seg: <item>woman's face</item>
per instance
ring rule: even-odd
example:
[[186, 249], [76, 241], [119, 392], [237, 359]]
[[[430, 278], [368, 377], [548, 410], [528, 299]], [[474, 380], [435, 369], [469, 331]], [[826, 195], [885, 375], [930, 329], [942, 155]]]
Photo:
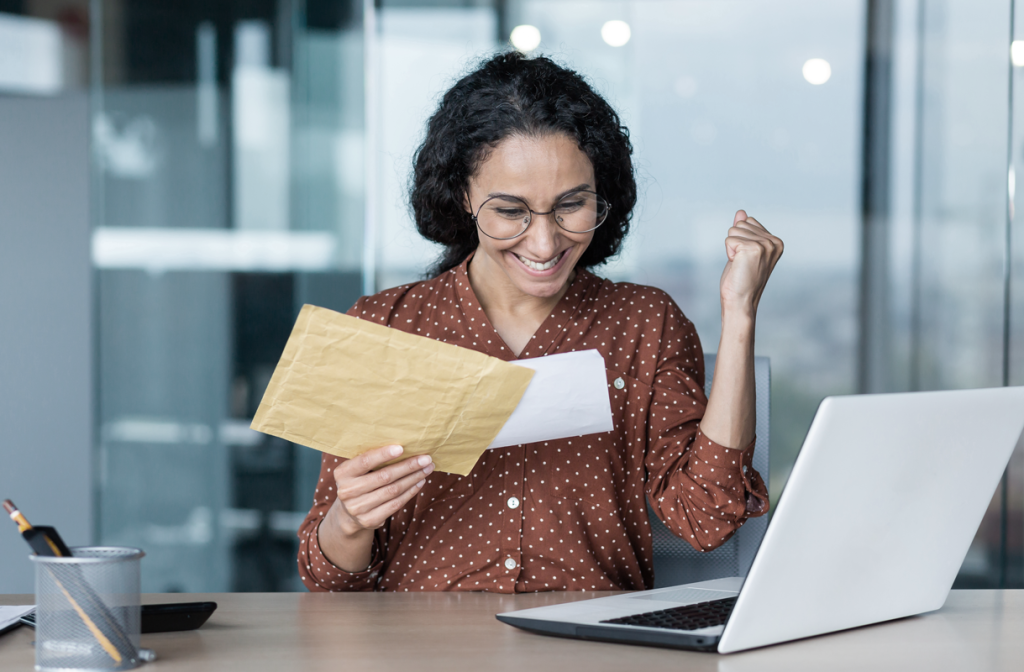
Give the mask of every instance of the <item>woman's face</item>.
[[[535, 212], [548, 212], [568, 193], [580, 190], [596, 191], [593, 164], [572, 139], [560, 133], [536, 137], [513, 135], [498, 144], [470, 179], [467, 208], [475, 215], [485, 201], [495, 195], [515, 196], [523, 201]], [[571, 233], [559, 227], [551, 215], [533, 215], [531, 224], [522, 235], [510, 240], [497, 240], [480, 233], [480, 242], [472, 263], [472, 274], [490, 284], [509, 284], [523, 294], [540, 298], [554, 297], [566, 286], [577, 262], [593, 238], [594, 232]]]

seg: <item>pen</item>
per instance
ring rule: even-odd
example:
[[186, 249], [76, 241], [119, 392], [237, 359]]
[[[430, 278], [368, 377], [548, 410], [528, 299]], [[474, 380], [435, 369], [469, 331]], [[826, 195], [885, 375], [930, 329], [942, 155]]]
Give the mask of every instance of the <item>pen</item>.
[[[90, 617], [78, 602], [86, 602], [106, 621], [108, 633], [122, 644], [122, 648], [131, 658], [135, 658], [135, 650], [101, 600], [91, 589], [82, 576], [80, 581], [75, 581], [78, 585], [72, 587], [78, 598], [77, 600], [57, 577], [51, 568], [47, 567], [53, 580], [84, 624], [107, 654], [120, 666], [123, 660], [122, 652]], [[3, 507], [10, 517], [18, 526], [20, 532], [37, 555], [52, 557], [71, 557], [70, 551], [52, 527], [33, 527], [10, 499], [3, 501]]]

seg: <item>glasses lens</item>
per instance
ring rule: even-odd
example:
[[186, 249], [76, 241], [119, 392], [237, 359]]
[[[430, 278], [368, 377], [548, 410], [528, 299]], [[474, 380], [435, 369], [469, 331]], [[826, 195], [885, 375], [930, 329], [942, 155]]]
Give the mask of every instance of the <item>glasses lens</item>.
[[603, 198], [592, 192], [581, 191], [570, 194], [565, 197], [555, 206], [554, 211], [557, 223], [564, 229], [571, 232], [586, 232], [596, 229], [606, 219], [609, 209], [609, 205]]
[[477, 216], [478, 225], [485, 234], [493, 238], [502, 239], [513, 238], [523, 233], [531, 222], [531, 212], [526, 203], [514, 197], [508, 196], [497, 196], [486, 201], [482, 206]]

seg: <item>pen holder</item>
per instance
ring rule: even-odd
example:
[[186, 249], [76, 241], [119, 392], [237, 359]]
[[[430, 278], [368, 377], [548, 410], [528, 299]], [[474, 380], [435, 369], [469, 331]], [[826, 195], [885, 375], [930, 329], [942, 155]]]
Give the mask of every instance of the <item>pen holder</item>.
[[36, 670], [125, 670], [137, 667], [141, 662], [138, 654], [140, 633], [140, 561], [144, 554], [140, 549], [117, 547], [81, 547], [72, 549], [73, 557], [30, 556], [36, 571], [36, 631], [35, 636]]

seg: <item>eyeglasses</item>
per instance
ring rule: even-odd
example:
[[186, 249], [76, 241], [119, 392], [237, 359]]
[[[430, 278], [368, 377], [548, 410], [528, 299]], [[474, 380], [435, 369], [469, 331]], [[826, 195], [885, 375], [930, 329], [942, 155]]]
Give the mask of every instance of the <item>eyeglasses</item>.
[[534, 212], [526, 202], [519, 198], [507, 195], [494, 196], [484, 201], [473, 218], [480, 231], [492, 239], [507, 240], [515, 238], [523, 234], [531, 224], [534, 215], [553, 215], [555, 223], [564, 230], [571, 233], [587, 233], [599, 227], [606, 219], [611, 207], [606, 200], [594, 192], [588, 191], [576, 191], [563, 196], [549, 212]]

